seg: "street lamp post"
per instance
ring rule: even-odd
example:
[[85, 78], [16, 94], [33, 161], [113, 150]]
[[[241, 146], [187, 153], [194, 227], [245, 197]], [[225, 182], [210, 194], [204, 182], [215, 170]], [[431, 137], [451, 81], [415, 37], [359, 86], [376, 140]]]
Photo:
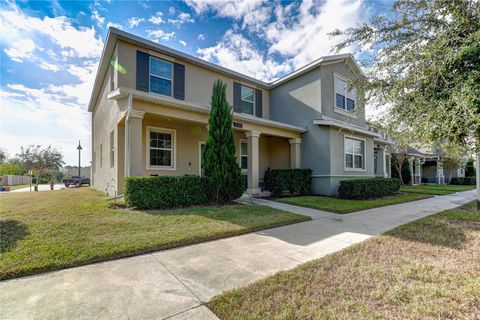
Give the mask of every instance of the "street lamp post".
[[79, 186], [81, 186], [81, 152], [82, 148], [80, 143], [80, 139], [79, 142], [77, 149], [78, 151], [78, 174], [79, 182]]

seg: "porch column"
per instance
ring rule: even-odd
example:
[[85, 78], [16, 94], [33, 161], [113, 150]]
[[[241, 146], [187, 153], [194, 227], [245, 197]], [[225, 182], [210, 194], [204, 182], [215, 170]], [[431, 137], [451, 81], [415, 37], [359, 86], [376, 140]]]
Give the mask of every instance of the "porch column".
[[377, 160], [376, 158], [377, 165], [377, 176], [381, 177], [388, 178], [388, 174], [386, 160], [386, 154], [384, 146], [380, 146], [376, 149], [377, 153]]
[[256, 131], [250, 131], [245, 133], [247, 138], [248, 150], [248, 185], [247, 192], [253, 195], [257, 195], [260, 194], [259, 183], [259, 142], [260, 132]]
[[290, 166], [293, 170], [294, 169], [300, 168], [301, 164], [300, 165], [301, 160], [300, 155], [301, 157], [301, 139], [299, 138], [288, 139], [290, 146]]
[[143, 143], [142, 138], [143, 119], [145, 112], [137, 110], [133, 110], [130, 112], [130, 116], [126, 124], [125, 129], [125, 176], [139, 176], [143, 175], [143, 166], [142, 161], [143, 157], [142, 150]]
[[444, 183], [444, 179], [443, 164], [442, 160], [438, 159], [437, 162], [437, 172], [436, 176], [437, 184], [442, 184]]
[[411, 184], [414, 185], [415, 183], [415, 178], [414, 165], [413, 160], [412, 158], [408, 158], [408, 162], [411, 176]]
[[416, 159], [415, 162], [415, 183], [417, 184], [421, 184], [421, 175], [422, 177], [421, 169], [422, 163], [421, 165], [421, 160]]

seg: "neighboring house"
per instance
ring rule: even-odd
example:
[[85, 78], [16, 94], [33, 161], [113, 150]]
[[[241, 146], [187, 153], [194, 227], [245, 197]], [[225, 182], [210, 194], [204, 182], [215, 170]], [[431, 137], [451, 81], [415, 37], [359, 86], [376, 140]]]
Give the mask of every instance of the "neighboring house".
[[238, 161], [244, 175], [247, 192], [255, 195], [260, 193], [264, 172], [269, 168], [309, 168], [313, 170], [312, 179], [313, 194], [336, 195], [339, 180], [366, 177], [388, 177], [390, 167], [385, 145], [391, 142], [383, 135], [368, 127], [362, 107], [362, 96], [355, 89], [347, 90], [346, 82], [353, 77], [364, 77], [363, 73], [351, 55], [347, 54], [324, 57], [272, 83], [266, 83], [119, 30], [110, 28], [102, 55], [88, 109], [92, 114], [92, 183], [95, 188], [111, 194], [116, 190], [118, 194], [123, 193], [124, 177], [135, 176], [202, 174], [202, 150], [207, 137], [210, 98], [214, 81], [220, 79], [227, 84], [227, 100], [234, 108], [233, 123]]

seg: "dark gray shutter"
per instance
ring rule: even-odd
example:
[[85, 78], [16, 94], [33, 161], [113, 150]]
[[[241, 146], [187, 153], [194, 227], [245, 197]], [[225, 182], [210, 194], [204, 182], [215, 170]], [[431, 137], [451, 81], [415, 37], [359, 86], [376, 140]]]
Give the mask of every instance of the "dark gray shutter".
[[175, 63], [174, 66], [174, 98], [182, 100], [185, 100], [185, 66], [181, 64]]
[[255, 115], [258, 117], [262, 118], [263, 116], [263, 106], [262, 91], [260, 90], [255, 90]]
[[233, 85], [233, 106], [234, 112], [236, 112], [240, 113], [241, 111], [241, 84], [239, 83], [234, 82]]
[[136, 74], [136, 89], [142, 91], [149, 92], [149, 54], [146, 53], [141, 51], [137, 51]]

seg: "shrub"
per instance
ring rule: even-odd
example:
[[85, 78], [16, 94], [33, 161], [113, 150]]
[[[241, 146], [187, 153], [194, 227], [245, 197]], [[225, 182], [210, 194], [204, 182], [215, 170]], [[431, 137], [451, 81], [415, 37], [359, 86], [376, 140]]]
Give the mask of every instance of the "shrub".
[[468, 159], [465, 166], [465, 177], [475, 177], [476, 175], [476, 170], [474, 164], [473, 159]]
[[456, 178], [451, 178], [450, 183], [452, 185], [476, 185], [476, 177], [454, 177]]
[[234, 135], [232, 124], [232, 109], [228, 104], [226, 96], [226, 84], [218, 79], [213, 85], [211, 101], [211, 109], [209, 119], [209, 124], [208, 137], [205, 148], [204, 155], [204, 173], [207, 178], [209, 188], [212, 192], [213, 200], [220, 204], [239, 198], [243, 193], [244, 187], [240, 168], [237, 162], [235, 151]]
[[340, 198], [347, 199], [362, 199], [375, 198], [394, 194], [396, 192], [400, 189], [400, 180], [397, 178], [372, 178], [368, 179], [357, 179], [340, 181], [340, 186], [338, 192]]
[[306, 195], [310, 194], [311, 190], [311, 179], [312, 169], [276, 169], [272, 170], [268, 169], [265, 173], [264, 177], [264, 181], [267, 187], [271, 192], [273, 197], [281, 197], [285, 191], [292, 195]]
[[[411, 182], [411, 174], [410, 165], [408, 161], [404, 161], [402, 165], [401, 171], [402, 179], [404, 185], [409, 185]], [[391, 177], [394, 178], [400, 178], [396, 167], [395, 162], [398, 162], [398, 159], [396, 157], [392, 157], [391, 162]]]
[[206, 204], [209, 200], [206, 184], [206, 179], [202, 177], [190, 175], [191, 176], [164, 176], [142, 177], [127, 177], [125, 180], [125, 201], [128, 206], [132, 206], [141, 209], [165, 209], [179, 207], [186, 207], [196, 205]]

